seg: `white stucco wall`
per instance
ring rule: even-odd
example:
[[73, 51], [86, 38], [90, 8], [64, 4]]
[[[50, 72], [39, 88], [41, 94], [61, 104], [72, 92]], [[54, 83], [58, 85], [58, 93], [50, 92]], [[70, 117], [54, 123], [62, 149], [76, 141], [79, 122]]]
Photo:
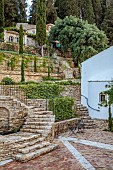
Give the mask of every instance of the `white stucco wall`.
[[89, 82], [88, 83], [88, 96], [89, 100], [88, 101], [89, 106], [91, 106], [92, 108], [89, 107], [89, 115], [93, 118], [103, 119], [107, 119], [108, 117], [108, 107], [100, 106], [99, 103], [99, 94], [102, 92], [107, 90], [105, 86], [107, 86], [105, 85], [110, 83], [108, 82], [100, 82], [102, 81], [98, 82], [100, 81], [96, 82], [98, 81], [93, 82], [95, 81], [91, 81]]
[[[105, 90], [105, 84], [109, 84], [107, 82], [111, 81], [111, 80], [113, 77], [113, 47], [111, 47], [94, 56], [82, 63], [81, 74], [82, 79], [81, 80], [81, 95], [84, 95], [87, 99], [88, 97], [88, 103], [91, 105], [89, 106], [96, 108], [94, 109], [98, 109], [98, 104], [99, 96], [98, 98], [99, 93]], [[104, 107], [105, 108], [100, 108], [100, 114], [98, 115], [99, 114], [95, 111], [89, 108], [89, 113], [92, 118], [103, 118], [103, 119], [107, 118], [106, 112], [106, 108]], [[87, 106], [87, 103], [85, 98], [83, 97], [81, 97], [81, 103], [86, 106]], [[104, 117], [103, 115], [104, 113]]]
[[25, 32], [36, 35], [36, 28], [32, 29], [29, 29]]

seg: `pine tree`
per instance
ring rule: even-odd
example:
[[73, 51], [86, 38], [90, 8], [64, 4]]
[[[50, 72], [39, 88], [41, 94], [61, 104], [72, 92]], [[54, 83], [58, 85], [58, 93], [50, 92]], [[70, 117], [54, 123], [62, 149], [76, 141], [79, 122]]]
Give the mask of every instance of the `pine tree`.
[[113, 45], [113, 2], [112, 0], [106, 11], [105, 16], [105, 17], [102, 24], [102, 28], [105, 32], [109, 40], [109, 44], [112, 45]]
[[101, 23], [102, 21], [102, 8], [100, 0], [92, 0], [93, 7], [95, 18], [95, 22], [98, 27]]
[[3, 39], [2, 34], [2, 33], [4, 30], [4, 0], [1, 0], [0, 3], [0, 41], [2, 41], [2, 37]]
[[46, 4], [45, 0], [38, 0], [37, 5], [37, 15], [36, 30], [36, 40], [38, 45], [41, 46], [41, 54], [43, 57], [43, 46], [46, 42]]

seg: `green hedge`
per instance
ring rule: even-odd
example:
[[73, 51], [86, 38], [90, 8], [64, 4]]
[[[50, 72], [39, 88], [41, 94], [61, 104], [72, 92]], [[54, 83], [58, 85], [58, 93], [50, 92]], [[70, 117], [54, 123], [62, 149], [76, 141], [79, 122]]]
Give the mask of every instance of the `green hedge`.
[[57, 97], [59, 98], [50, 99], [49, 102], [49, 110], [52, 110], [54, 112], [55, 116], [55, 121], [59, 121], [69, 119], [74, 117], [74, 112], [73, 107], [74, 103], [74, 99], [69, 97], [60, 97], [62, 98]]
[[60, 86], [56, 84], [45, 84], [41, 83], [43, 84], [39, 83], [41, 84], [34, 84], [22, 85], [20, 86], [25, 92], [28, 98], [33, 99], [41, 98], [45, 99], [46, 98], [53, 98], [59, 96], [60, 92], [63, 91], [64, 87]]

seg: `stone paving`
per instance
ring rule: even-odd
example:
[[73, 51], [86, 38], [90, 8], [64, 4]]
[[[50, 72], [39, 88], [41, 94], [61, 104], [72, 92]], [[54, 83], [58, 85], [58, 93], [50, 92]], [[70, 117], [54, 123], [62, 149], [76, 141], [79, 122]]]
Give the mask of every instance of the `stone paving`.
[[[56, 139], [53, 141], [59, 144], [59, 148], [47, 154], [34, 159], [28, 162], [24, 163], [22, 163], [14, 161], [9, 163], [5, 165], [0, 167], [0, 170], [85, 170], [79, 162], [63, 144], [59, 139]], [[72, 142], [74, 141], [69, 141], [81, 154], [83, 156], [91, 163], [96, 170], [113, 170], [113, 151], [99, 148], [92, 146], [85, 145], [78, 143]], [[102, 131], [98, 129], [89, 129], [82, 133], [76, 133], [76, 135], [73, 134], [70, 136], [68, 132], [60, 135], [64, 137], [74, 137], [75, 137], [79, 139], [88, 140], [95, 142], [106, 143], [104, 144], [109, 144], [113, 145], [113, 133], [105, 131]]]

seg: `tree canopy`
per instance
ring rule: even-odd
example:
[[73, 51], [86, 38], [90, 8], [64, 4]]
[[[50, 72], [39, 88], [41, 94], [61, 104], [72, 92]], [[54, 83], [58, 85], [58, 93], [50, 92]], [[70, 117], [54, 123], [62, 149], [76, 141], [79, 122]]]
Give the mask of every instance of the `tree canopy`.
[[56, 23], [55, 21], [55, 26], [53, 27], [52, 28], [50, 32], [49, 41], [52, 42], [56, 40], [59, 40], [64, 51], [65, 52], [70, 48], [73, 58], [76, 64], [85, 60], [89, 58], [93, 55], [94, 55], [107, 48], [108, 39], [107, 38], [103, 31], [101, 31], [94, 25], [90, 24], [89, 25], [87, 21], [84, 21], [73, 16], [68, 16], [70, 17], [66, 17], [62, 20], [63, 19], [57, 19]]

